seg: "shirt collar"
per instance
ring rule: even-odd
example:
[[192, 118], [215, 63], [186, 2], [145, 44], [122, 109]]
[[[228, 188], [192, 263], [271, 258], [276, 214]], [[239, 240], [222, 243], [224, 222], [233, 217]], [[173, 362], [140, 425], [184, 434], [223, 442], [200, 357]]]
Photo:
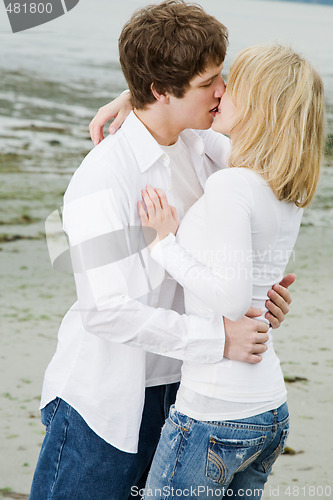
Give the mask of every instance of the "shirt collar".
[[121, 128], [126, 137], [127, 138], [138, 164], [140, 171], [144, 172], [165, 154], [163, 150], [144, 125], [132, 111], [131, 112], [126, 119]]
[[[164, 151], [137, 116], [131, 111], [121, 128], [127, 138], [133, 152], [137, 160], [140, 171], [144, 172], [157, 162], [161, 157], [165, 155]], [[204, 143], [201, 137], [193, 130], [188, 130], [181, 131], [180, 136], [188, 147], [190, 152], [202, 156], [204, 152]]]

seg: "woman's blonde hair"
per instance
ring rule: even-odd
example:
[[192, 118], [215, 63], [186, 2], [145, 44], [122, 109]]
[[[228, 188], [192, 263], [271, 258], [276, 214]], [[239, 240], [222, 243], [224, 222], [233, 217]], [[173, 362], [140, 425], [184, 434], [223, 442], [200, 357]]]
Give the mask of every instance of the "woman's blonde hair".
[[323, 84], [319, 75], [306, 60], [289, 48], [279, 45], [251, 47], [243, 51], [237, 56], [230, 69], [227, 90], [236, 106], [236, 119], [230, 157], [230, 167], [248, 167], [262, 174], [273, 190], [278, 199], [293, 202], [301, 208], [309, 204], [314, 194], [319, 177], [321, 156], [324, 137], [324, 107]]

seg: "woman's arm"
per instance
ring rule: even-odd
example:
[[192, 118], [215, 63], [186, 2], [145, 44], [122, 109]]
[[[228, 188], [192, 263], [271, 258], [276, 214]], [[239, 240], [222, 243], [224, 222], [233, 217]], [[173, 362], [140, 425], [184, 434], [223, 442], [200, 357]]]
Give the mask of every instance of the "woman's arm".
[[114, 119], [109, 128], [109, 133], [114, 134], [120, 127], [130, 112], [133, 108], [129, 91], [125, 90], [122, 94], [112, 101], [99, 109], [97, 113], [90, 123], [89, 128], [91, 138], [95, 146], [101, 142], [104, 138], [103, 130], [106, 123], [112, 119]]
[[205, 233], [201, 236], [205, 242], [203, 256], [198, 255], [199, 260], [193, 257], [176, 241], [174, 237], [177, 227], [173, 213], [174, 209], [169, 207], [166, 197], [160, 190], [154, 191], [150, 186], [143, 196], [147, 210], [147, 214], [140, 205], [139, 212], [143, 224], [156, 230], [160, 242], [152, 249], [152, 257], [160, 263], [181, 285], [199, 298], [216, 313], [233, 320], [238, 320], [248, 311], [252, 298], [252, 256], [251, 217], [253, 205], [252, 193], [249, 185], [243, 178], [239, 170], [231, 169], [234, 171], [219, 172], [210, 177], [206, 185], [204, 197], [205, 207]]

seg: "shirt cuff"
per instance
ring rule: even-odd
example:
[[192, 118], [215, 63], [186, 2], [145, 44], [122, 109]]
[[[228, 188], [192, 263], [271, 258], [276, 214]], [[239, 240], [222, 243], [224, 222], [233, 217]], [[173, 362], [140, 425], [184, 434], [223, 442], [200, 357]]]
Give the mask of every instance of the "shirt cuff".
[[164, 260], [163, 256], [168, 249], [169, 248], [174, 244], [176, 238], [174, 237], [176, 236], [171, 233], [169, 233], [169, 235], [155, 244], [151, 251], [151, 257], [158, 263], [163, 267], [164, 267]]
[[[189, 335], [185, 355], [185, 360], [187, 359], [201, 363], [208, 363], [212, 364], [222, 361], [224, 353], [225, 339], [225, 333], [223, 320], [223, 316], [214, 316], [210, 318], [191, 315], [192, 316], [188, 316], [188, 331]], [[207, 319], [210, 320], [208, 323]]]

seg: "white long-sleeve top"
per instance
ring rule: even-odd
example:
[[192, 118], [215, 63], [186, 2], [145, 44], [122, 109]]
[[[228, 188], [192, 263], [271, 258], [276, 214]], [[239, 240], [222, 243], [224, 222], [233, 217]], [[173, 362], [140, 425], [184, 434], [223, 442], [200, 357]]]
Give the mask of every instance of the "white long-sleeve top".
[[[181, 360], [217, 362], [223, 358], [224, 330], [221, 316], [215, 315], [205, 318], [195, 314], [184, 314], [183, 294], [181, 288], [150, 256], [150, 252], [142, 242], [140, 221], [136, 205], [142, 190], [148, 183], [167, 192], [171, 203], [175, 203], [169, 157], [136, 116], [132, 112], [117, 133], [107, 138], [90, 152], [74, 175], [64, 197], [63, 224], [70, 243], [78, 300], [65, 315], [59, 331], [57, 350], [46, 371], [42, 392], [41, 409], [58, 395], [77, 410], [91, 428], [107, 442], [126, 452], [136, 453], [144, 399], [145, 387], [175, 382], [180, 379]], [[228, 139], [211, 131], [203, 131], [200, 138], [197, 132], [188, 130], [181, 133], [181, 138], [188, 151], [199, 182], [203, 187], [208, 176], [219, 168], [225, 167], [229, 148]]]
[[[281, 279], [295, 243], [301, 222], [302, 212], [295, 204], [279, 201], [262, 176], [247, 168], [230, 168], [215, 173], [207, 180], [204, 194], [190, 209], [182, 221], [176, 238], [171, 234], [153, 248], [152, 257], [158, 262], [184, 287], [186, 312], [199, 314], [205, 317], [220, 314], [233, 320], [240, 319], [251, 305], [264, 309], [268, 290]], [[213, 366], [202, 362], [183, 362], [180, 394], [185, 398], [177, 399], [177, 409], [195, 418], [210, 420], [217, 418], [242, 418], [258, 413], [269, 405], [283, 401], [286, 391], [278, 357], [275, 353], [271, 333], [267, 350], [261, 363], [254, 365], [224, 359]]]

